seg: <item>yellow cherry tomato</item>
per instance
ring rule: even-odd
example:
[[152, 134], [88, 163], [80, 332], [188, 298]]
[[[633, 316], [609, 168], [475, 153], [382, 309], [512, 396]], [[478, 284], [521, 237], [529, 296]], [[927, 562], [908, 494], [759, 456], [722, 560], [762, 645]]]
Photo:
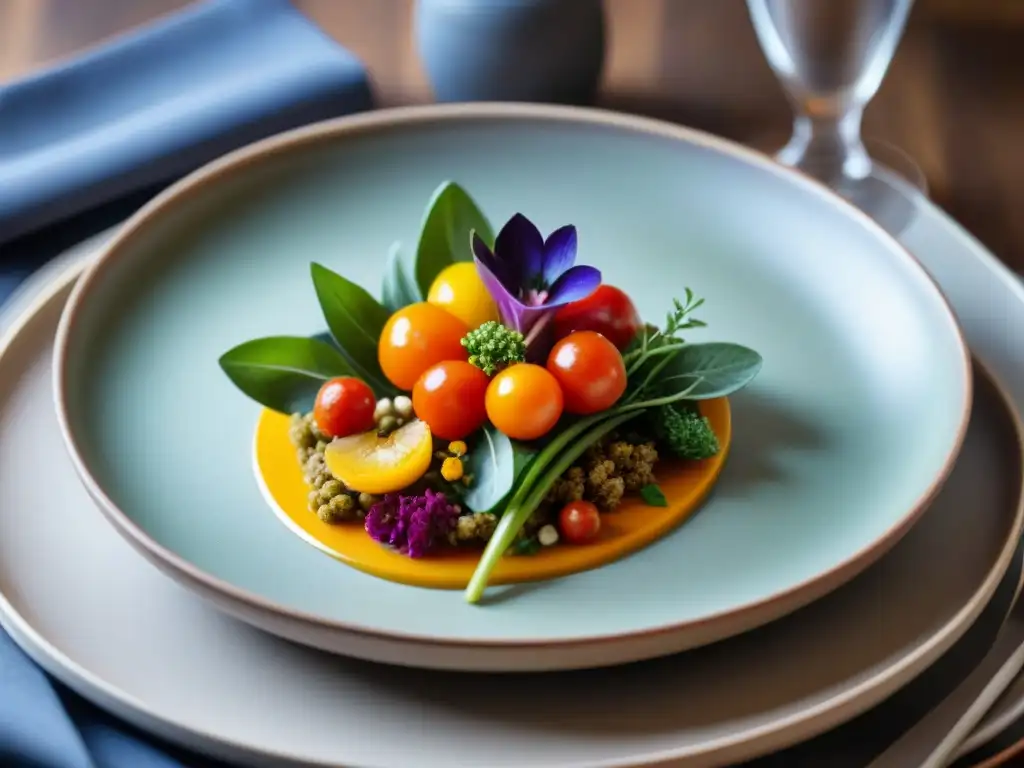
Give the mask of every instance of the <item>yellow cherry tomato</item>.
[[414, 420], [381, 438], [375, 430], [334, 440], [326, 447], [324, 457], [326, 466], [330, 473], [352, 491], [377, 495], [399, 491], [411, 485], [422, 477], [429, 468], [432, 458], [433, 439], [428, 424], [419, 420]]
[[545, 368], [536, 364], [521, 363], [510, 366], [498, 373], [491, 381], [486, 392], [485, 401], [487, 415], [493, 425], [510, 438], [522, 440], [532, 440], [542, 437], [555, 426], [562, 414], [564, 403], [562, 390], [554, 376]]
[[470, 331], [465, 323], [447, 311], [427, 302], [418, 302], [405, 307], [395, 312], [386, 323], [379, 340], [378, 349], [378, 358], [383, 372], [390, 382], [400, 389], [410, 392], [423, 373], [436, 364], [448, 360], [467, 360], [467, 352], [460, 340]]
[[443, 269], [434, 280], [428, 292], [427, 301], [436, 306], [441, 307], [461, 320], [472, 330], [485, 322], [499, 319], [497, 306], [486, 288], [473, 262], [458, 262]]

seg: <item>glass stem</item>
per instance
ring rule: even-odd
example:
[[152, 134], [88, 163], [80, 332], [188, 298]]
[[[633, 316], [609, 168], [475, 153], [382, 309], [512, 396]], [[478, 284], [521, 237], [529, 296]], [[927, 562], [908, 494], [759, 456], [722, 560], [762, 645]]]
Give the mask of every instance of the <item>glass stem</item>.
[[845, 180], [861, 180], [871, 173], [871, 161], [860, 135], [862, 109], [857, 107], [838, 115], [831, 114], [819, 116], [799, 115], [795, 119], [792, 137], [788, 143], [777, 155], [777, 159], [784, 164], [795, 167], [828, 185], [835, 185]]

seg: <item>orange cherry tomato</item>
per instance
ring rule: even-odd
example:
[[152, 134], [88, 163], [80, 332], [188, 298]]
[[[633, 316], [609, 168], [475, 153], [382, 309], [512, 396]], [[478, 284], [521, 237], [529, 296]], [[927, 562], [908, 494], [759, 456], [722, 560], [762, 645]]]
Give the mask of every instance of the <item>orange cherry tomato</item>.
[[378, 347], [378, 358], [383, 372], [390, 382], [400, 389], [410, 391], [423, 373], [434, 364], [447, 360], [467, 360], [467, 351], [461, 344], [461, 340], [470, 330], [463, 322], [445, 310], [426, 302], [419, 302], [400, 309], [389, 318], [381, 334]]
[[555, 426], [563, 412], [563, 395], [556, 379], [544, 368], [536, 364], [520, 363], [504, 369], [492, 378], [486, 392], [485, 404], [487, 416], [495, 427], [509, 437], [525, 441], [540, 438]]
[[417, 381], [412, 392], [413, 409], [418, 418], [426, 422], [435, 436], [451, 441], [463, 439], [481, 427], [486, 419], [485, 397], [490, 380], [482, 370], [465, 361], [452, 360], [439, 363], [426, 370]]
[[569, 543], [578, 544], [592, 540], [599, 532], [601, 524], [599, 512], [595, 505], [587, 501], [580, 500], [567, 503], [559, 513], [558, 525], [562, 535]]
[[610, 408], [624, 393], [627, 383], [626, 369], [620, 352], [607, 338], [593, 331], [578, 331], [557, 342], [549, 354], [547, 368], [558, 382], [564, 394], [565, 411], [578, 415], [593, 414]]
[[555, 317], [555, 338], [562, 338], [573, 332], [587, 330], [595, 331], [602, 334], [620, 350], [624, 350], [635, 338], [642, 326], [642, 321], [634, 305], [626, 293], [620, 289], [603, 283], [589, 296], [566, 305], [559, 309]]
[[343, 437], [372, 429], [374, 425], [375, 398], [371, 388], [362, 380], [352, 377], [338, 377], [327, 381], [321, 386], [314, 403], [314, 421], [321, 432], [330, 437]]

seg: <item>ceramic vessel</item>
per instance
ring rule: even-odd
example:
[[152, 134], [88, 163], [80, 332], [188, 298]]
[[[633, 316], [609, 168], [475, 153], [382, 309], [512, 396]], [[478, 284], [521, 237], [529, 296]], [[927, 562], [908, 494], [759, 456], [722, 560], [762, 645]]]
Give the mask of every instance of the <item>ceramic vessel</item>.
[[437, 100], [442, 102], [475, 100], [587, 103], [593, 99], [600, 79], [605, 49], [605, 22], [601, 0], [417, 0], [415, 20], [416, 43]]

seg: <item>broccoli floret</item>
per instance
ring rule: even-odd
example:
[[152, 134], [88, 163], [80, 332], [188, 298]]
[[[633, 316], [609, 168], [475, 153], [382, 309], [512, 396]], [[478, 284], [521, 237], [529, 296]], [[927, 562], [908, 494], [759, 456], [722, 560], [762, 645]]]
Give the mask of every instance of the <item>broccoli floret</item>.
[[671, 404], [658, 408], [653, 415], [659, 440], [671, 453], [680, 458], [695, 460], [710, 458], [718, 453], [720, 445], [708, 419], [700, 414], [695, 407], [676, 404]]
[[523, 334], [507, 327], [496, 321], [488, 321], [469, 333], [460, 341], [469, 353], [469, 362], [482, 370], [489, 376], [505, 366], [525, 361], [526, 346]]

